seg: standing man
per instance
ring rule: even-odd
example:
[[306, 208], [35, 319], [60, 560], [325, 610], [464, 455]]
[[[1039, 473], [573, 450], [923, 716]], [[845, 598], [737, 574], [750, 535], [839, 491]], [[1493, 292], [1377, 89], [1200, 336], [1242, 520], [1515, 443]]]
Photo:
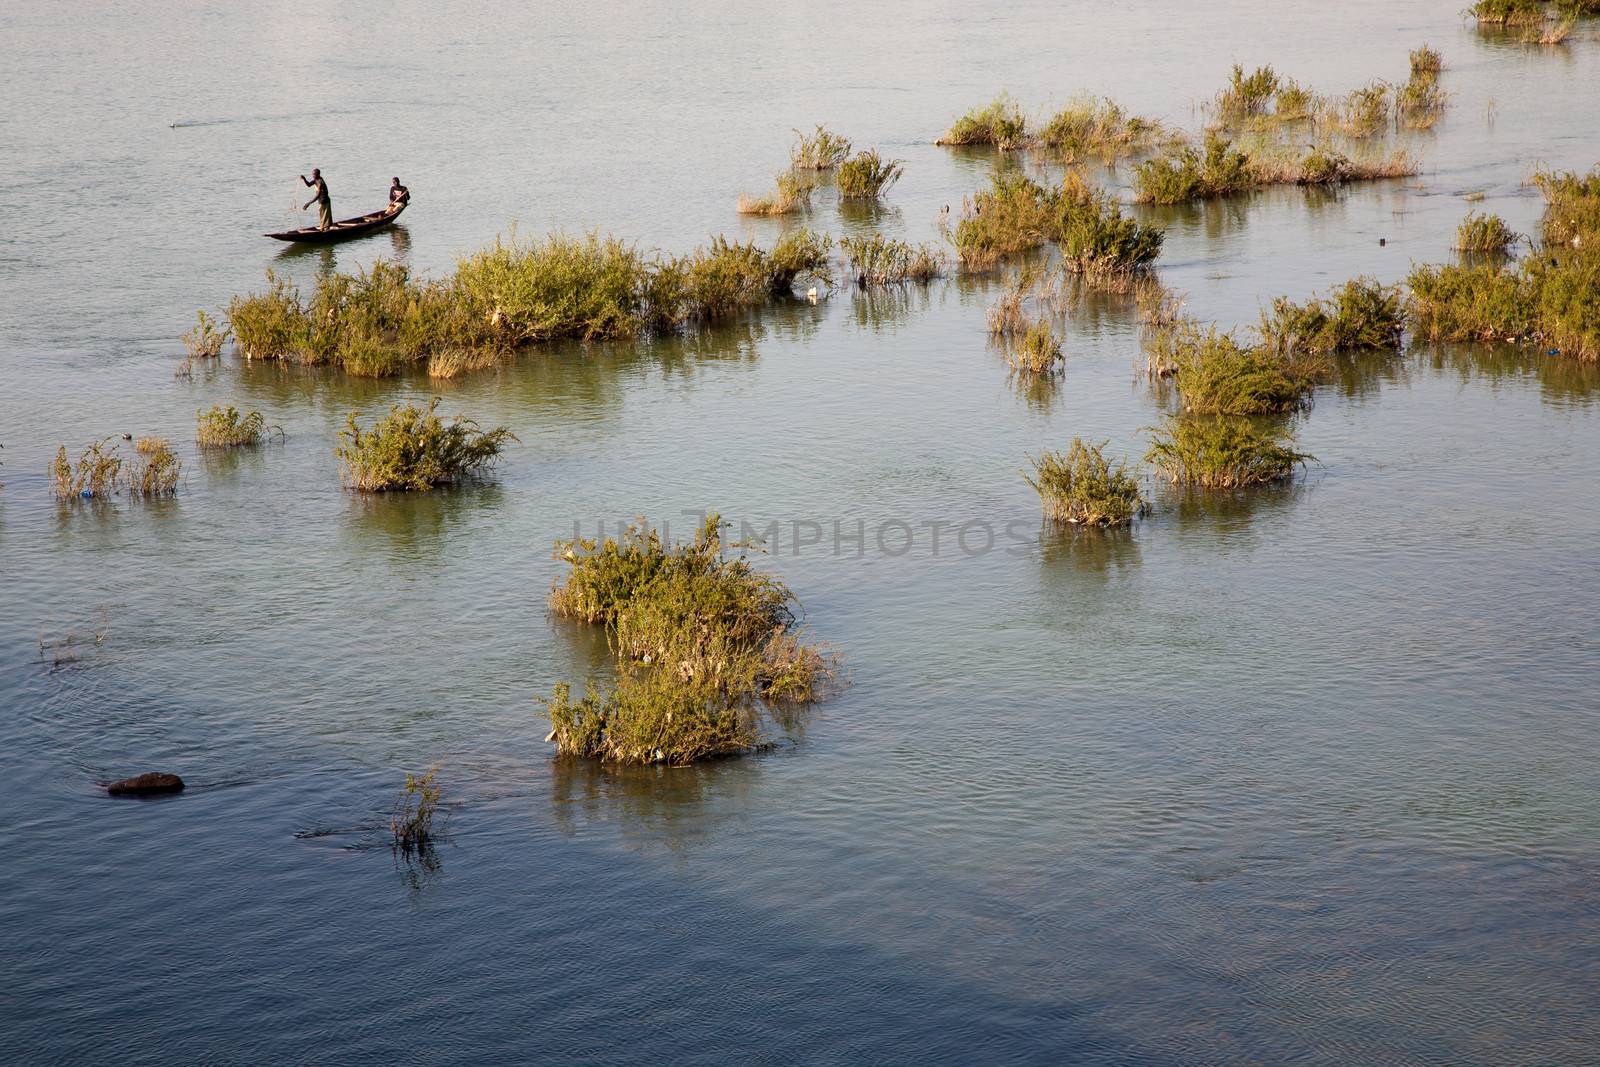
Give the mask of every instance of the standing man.
[[319, 205], [319, 230], [329, 230], [333, 224], [331, 208], [331, 201], [327, 185], [318, 168], [314, 168], [310, 179], [300, 175], [303, 184], [314, 189], [313, 197], [301, 209], [306, 210], [314, 202]]

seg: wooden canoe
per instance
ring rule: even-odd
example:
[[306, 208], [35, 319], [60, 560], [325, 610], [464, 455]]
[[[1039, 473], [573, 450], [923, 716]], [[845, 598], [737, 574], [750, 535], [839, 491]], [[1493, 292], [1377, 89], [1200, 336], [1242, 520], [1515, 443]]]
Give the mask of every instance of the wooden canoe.
[[378, 211], [336, 222], [329, 229], [323, 230], [314, 226], [263, 234], [271, 238], [286, 242], [329, 243], [343, 240], [379, 229], [392, 223], [408, 206], [409, 198]]

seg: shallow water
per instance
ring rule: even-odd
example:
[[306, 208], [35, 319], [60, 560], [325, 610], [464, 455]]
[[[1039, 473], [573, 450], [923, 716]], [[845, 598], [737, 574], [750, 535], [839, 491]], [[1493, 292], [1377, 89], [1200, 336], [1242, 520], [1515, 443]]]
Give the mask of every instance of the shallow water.
[[[389, 255], [434, 274], [518, 220], [524, 232], [597, 228], [677, 251], [720, 231], [770, 240], [783, 225], [731, 213], [784, 163], [791, 128], [822, 122], [907, 161], [883, 211], [845, 216], [823, 195], [806, 224], [932, 240], [939, 210], [986, 181], [995, 158], [929, 144], [953, 116], [1005, 87], [1032, 108], [1086, 89], [1188, 127], [1234, 61], [1272, 64], [1326, 92], [1405, 74], [1406, 50], [1428, 40], [1444, 52], [1451, 111], [1436, 130], [1409, 138], [1421, 176], [1329, 194], [1288, 189], [1167, 213], [1162, 275], [1202, 317], [1242, 323], [1267, 301], [1444, 257], [1470, 190], [1524, 233], [1539, 219], [1530, 167], [1586, 168], [1600, 157], [1592, 109], [1600, 52], [1590, 28], [1557, 50], [1476, 35], [1449, 4], [1315, 6], [1044, 6], [761, 9], [596, 4], [540, 13], [459, 5], [413, 15], [374, 5], [135, 8], [82, 4], [3, 13], [0, 206], [0, 741], [13, 791], [8, 862], [0, 866], [0, 1039], [17, 1060], [490, 1062], [494, 1060], [1587, 1063], [1600, 1036], [1597, 719], [1600, 372], [1519, 350], [1447, 347], [1346, 363], [1299, 429], [1317, 463], [1291, 488], [1216, 498], [1159, 493], [1157, 514], [1124, 536], [1042, 530], [1023, 457], [1080, 435], [1137, 455], [1160, 407], [1140, 380], [1133, 309], [1113, 299], [1078, 306], [1068, 324], [1066, 382], [1052, 394], [1016, 390], [984, 333], [992, 280], [787, 303], [691, 340], [551, 349], [459, 382], [365, 381], [226, 360], [176, 381], [177, 333], [273, 268], [301, 282]], [[641, 514], [684, 531], [705, 507], [778, 536], [769, 565], [798, 591], [816, 635], [844, 653], [853, 683], [772, 753], [694, 769], [615, 772], [551, 763], [536, 695], [606, 664], [603, 638], [547, 617], [553, 540]], [[429, 394], [521, 438], [491, 483], [423, 496], [361, 500], [341, 490], [331, 444], [348, 411]], [[123, 430], [189, 440], [193, 410], [221, 400], [264, 410], [287, 437], [247, 456], [196, 456], [175, 501], [56, 507], [41, 475], [53, 450]], [[415, 194], [402, 227], [325, 253], [288, 254], [256, 235], [301, 220], [288, 206], [313, 163], [326, 170], [340, 216], [376, 207], [397, 171]], [[430, 868], [396, 863], [378, 831], [405, 771], [438, 763], [450, 794], [449, 841]], [[170, 801], [110, 802], [95, 783], [156, 766], [181, 772], [191, 789]]]

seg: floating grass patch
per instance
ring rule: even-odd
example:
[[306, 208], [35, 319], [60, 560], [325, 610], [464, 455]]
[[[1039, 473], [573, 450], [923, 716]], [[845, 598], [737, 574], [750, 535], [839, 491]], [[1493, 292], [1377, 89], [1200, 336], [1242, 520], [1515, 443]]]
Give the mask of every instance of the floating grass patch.
[[792, 592], [778, 579], [756, 572], [745, 556], [725, 556], [720, 517], [711, 514], [691, 542], [671, 546], [657, 530], [631, 526], [619, 540], [558, 542], [557, 555], [572, 567], [565, 581], [552, 591], [549, 605], [558, 614], [605, 627], [624, 668], [617, 686], [604, 697], [592, 688], [585, 698], [573, 702], [567, 685], [558, 685], [548, 704], [558, 753], [620, 762], [680, 764], [749, 750], [759, 743], [762, 710], [773, 701], [809, 702], [818, 698], [836, 671], [832, 659], [798, 637], [799, 618]]
[[1109, 162], [1126, 155], [1153, 147], [1173, 139], [1175, 135], [1155, 120], [1129, 114], [1120, 106], [1108, 98], [1080, 97], [1070, 101], [1053, 116], [1038, 133], [1037, 143], [1070, 162], [1093, 156]]
[[1026, 122], [1018, 104], [1006, 94], [1002, 94], [989, 104], [969, 112], [957, 120], [950, 129], [936, 144], [949, 146], [966, 145], [991, 145], [1004, 151], [1023, 146], [1026, 138]]
[[1285, 425], [1268, 425], [1248, 418], [1168, 416], [1161, 426], [1152, 428], [1152, 441], [1145, 460], [1174, 484], [1219, 489], [1243, 488], [1282, 481], [1292, 476], [1296, 468], [1315, 458], [1294, 448], [1293, 432]]
[[219, 356], [223, 347], [231, 336], [231, 330], [225, 326], [219, 329], [218, 321], [214, 319], [203, 310], [197, 310], [197, 324], [181, 337], [190, 358], [215, 358]]
[[424, 490], [459, 481], [484, 469], [500, 455], [507, 441], [518, 440], [505, 426], [485, 431], [474, 422], [459, 416], [447, 422], [436, 414], [437, 397], [426, 405], [398, 404], [366, 430], [359, 423], [359, 412], [351, 412], [334, 453], [344, 462], [346, 484], [361, 491]]
[[241, 413], [235, 406], [216, 404], [210, 410], [197, 412], [196, 443], [203, 447], [214, 448], [227, 448], [256, 445], [263, 442], [272, 428], [281, 434], [281, 428], [269, 427], [263, 415], [257, 411]]
[[[1296, 356], [1376, 349], [1396, 349], [1400, 345], [1405, 319], [1403, 298], [1397, 287], [1382, 285], [1370, 278], [1357, 278], [1335, 289], [1327, 300], [1314, 298], [1301, 305], [1282, 297], [1275, 299], [1270, 310], [1262, 314], [1259, 330], [1264, 346], [1280, 359], [1294, 361]], [[1289, 376], [1303, 378], [1313, 374], [1306, 366], [1287, 363]]]
[[741, 194], [736, 210], [741, 214], [771, 216], [784, 215], [798, 211], [809, 205], [812, 187], [810, 182], [795, 172], [777, 175], [775, 191], [765, 196], [757, 197]]
[[1146, 512], [1148, 505], [1141, 492], [1138, 477], [1123, 462], [1113, 464], [1103, 456], [1105, 442], [1095, 445], [1074, 437], [1066, 453], [1048, 451], [1030, 461], [1034, 472], [1023, 476], [1039, 494], [1046, 518], [1065, 523], [1098, 526], [1125, 526]]
[[434, 825], [443, 789], [437, 779], [437, 766], [422, 776], [407, 773], [404, 787], [396, 802], [391, 816], [390, 827], [394, 847], [403, 854], [420, 853], [430, 848], [440, 832]]
[[849, 156], [852, 146], [849, 139], [829, 131], [820, 123], [810, 135], [795, 129], [796, 141], [790, 152], [791, 164], [797, 170], [828, 170], [838, 166]]
[[877, 198], [902, 175], [903, 165], [900, 161], [884, 159], [875, 148], [860, 152], [837, 167], [836, 184], [841, 198], [848, 200], [863, 200]]
[[1455, 250], [1476, 253], [1505, 254], [1520, 237], [1497, 215], [1475, 212], [1469, 212], [1458, 227], [1454, 244]]
[[913, 245], [875, 233], [869, 236], [843, 237], [838, 244], [846, 258], [851, 276], [859, 286], [888, 285], [910, 281], [925, 282], [939, 276], [943, 272], [944, 254], [929, 244]]
[[80, 455], [75, 463], [70, 460], [66, 446], [62, 445], [46, 470], [51, 494], [61, 499], [103, 497], [111, 496], [122, 483], [124, 462], [119, 453], [119, 446], [113, 443], [113, 438], [108, 437], [100, 441], [90, 444]]
[[182, 463], [168, 440], [158, 437], [149, 436], [139, 438], [135, 444], [136, 455], [127, 478], [127, 488], [129, 496], [149, 498], [175, 495], [181, 474]]

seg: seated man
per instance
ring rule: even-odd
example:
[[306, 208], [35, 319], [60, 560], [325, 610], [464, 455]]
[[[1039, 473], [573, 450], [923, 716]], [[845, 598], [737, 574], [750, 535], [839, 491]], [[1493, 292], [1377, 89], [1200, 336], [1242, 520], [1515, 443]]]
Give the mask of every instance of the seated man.
[[401, 184], [397, 176], [393, 178], [390, 193], [389, 205], [392, 210], [397, 205], [405, 205], [409, 203], [409, 191], [407, 187]]

